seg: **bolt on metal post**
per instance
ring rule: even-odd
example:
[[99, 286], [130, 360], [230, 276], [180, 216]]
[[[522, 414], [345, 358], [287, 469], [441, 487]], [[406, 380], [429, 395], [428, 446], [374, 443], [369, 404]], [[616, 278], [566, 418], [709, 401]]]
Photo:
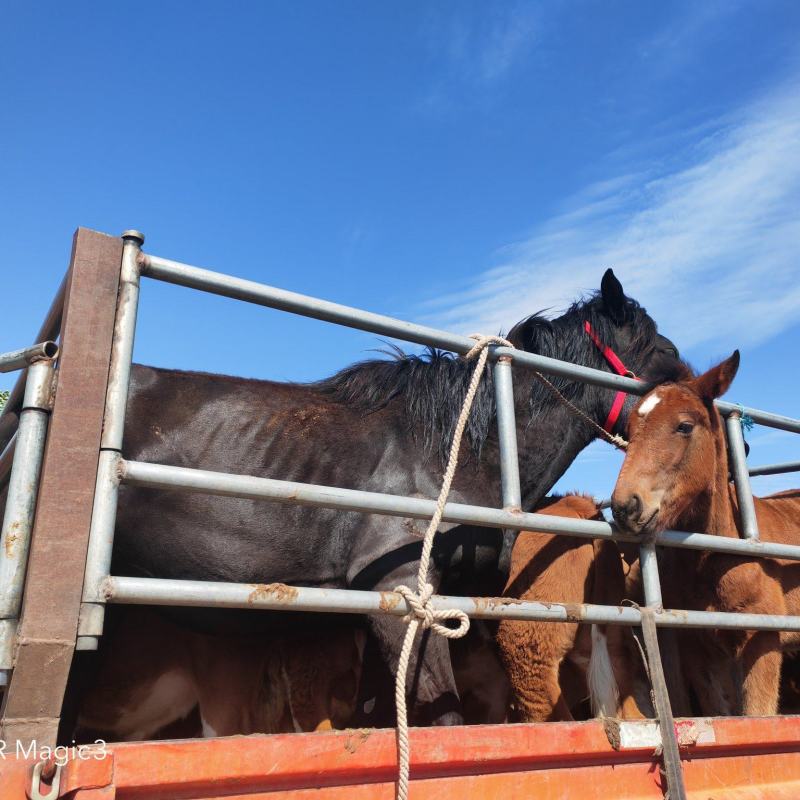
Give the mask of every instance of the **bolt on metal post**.
[[98, 638], [102, 633], [105, 601], [101, 589], [103, 580], [108, 576], [111, 562], [119, 483], [118, 466], [121, 451], [135, 333], [139, 294], [139, 255], [145, 237], [137, 231], [126, 231], [121, 235], [124, 241], [121, 264], [120, 282], [113, 336], [96, 486], [90, 532], [78, 635], [77, 650], [96, 649]]

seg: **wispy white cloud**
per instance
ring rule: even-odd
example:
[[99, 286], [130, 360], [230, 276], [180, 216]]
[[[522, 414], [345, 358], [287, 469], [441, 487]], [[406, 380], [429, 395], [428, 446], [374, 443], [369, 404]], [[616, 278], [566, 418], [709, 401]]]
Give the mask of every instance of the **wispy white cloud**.
[[612, 265], [631, 296], [644, 299], [660, 326], [684, 348], [717, 342], [751, 345], [767, 339], [800, 319], [800, 94], [800, 82], [793, 82], [721, 121], [692, 144], [684, 144], [667, 165], [630, 165], [605, 181], [585, 187], [562, 212], [537, 227], [528, 238], [497, 251], [494, 264], [466, 288], [420, 310], [426, 316], [436, 308], [436, 325], [467, 331], [498, 331], [538, 309], [565, 307], [580, 289], [596, 289], [603, 269]]
[[483, 43], [478, 45], [477, 62], [480, 77], [485, 81], [489, 82], [499, 79], [510, 70], [535, 42], [535, 19], [532, 9], [528, 7], [512, 7], [494, 20]]
[[438, 69], [438, 76], [428, 90], [423, 100], [423, 107], [440, 107], [448, 105], [453, 94], [458, 95], [465, 91], [471, 93], [478, 89], [489, 89], [523, 62], [537, 41], [537, 11], [530, 4], [509, 3], [480, 7], [479, 13], [472, 17], [463, 13], [446, 17], [437, 12], [429, 18], [424, 28], [424, 37]]
[[644, 40], [639, 47], [639, 55], [651, 67], [662, 73], [676, 69], [698, 54], [700, 41], [712, 36], [724, 35], [726, 26], [721, 23], [723, 19], [739, 11], [743, 4], [738, 0], [706, 0], [700, 3], [691, 3], [674, 7], [676, 11], [674, 18], [649, 38]]

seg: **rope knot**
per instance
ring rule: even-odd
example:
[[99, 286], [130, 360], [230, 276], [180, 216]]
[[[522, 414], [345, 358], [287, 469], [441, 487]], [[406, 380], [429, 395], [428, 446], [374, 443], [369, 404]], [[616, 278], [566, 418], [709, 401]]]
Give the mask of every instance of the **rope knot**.
[[[397, 587], [393, 590], [401, 595], [406, 601], [410, 609], [409, 613], [403, 618], [406, 623], [416, 620], [423, 629], [429, 628], [445, 638], [453, 639], [462, 637], [468, 632], [470, 621], [466, 613], [458, 609], [438, 610], [433, 608], [429, 602], [433, 594], [433, 586], [427, 582], [418, 593], [403, 585]], [[459, 628], [451, 628], [442, 623], [450, 619], [456, 619], [459, 623]]]
[[468, 338], [476, 340], [476, 345], [463, 357], [467, 360], [471, 360], [481, 353], [487, 347], [492, 344], [508, 347], [514, 349], [514, 345], [506, 339], [500, 336], [476, 334], [470, 334]]

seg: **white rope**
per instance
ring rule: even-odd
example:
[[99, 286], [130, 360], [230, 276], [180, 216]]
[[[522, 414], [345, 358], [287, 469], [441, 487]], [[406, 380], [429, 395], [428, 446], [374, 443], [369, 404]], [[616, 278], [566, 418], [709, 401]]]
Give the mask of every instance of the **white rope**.
[[[417, 592], [404, 585], [398, 586], [394, 590], [406, 600], [411, 611], [403, 618], [408, 627], [402, 644], [396, 676], [395, 695], [397, 714], [398, 778], [396, 789], [396, 800], [408, 800], [410, 752], [406, 697], [406, 680], [408, 665], [416, 633], [420, 626], [448, 639], [462, 638], [469, 630], [470, 618], [463, 611], [455, 609], [437, 610], [429, 606], [434, 587], [427, 581], [434, 537], [440, 524], [457, 466], [462, 438], [487, 360], [489, 345], [499, 345], [514, 348], [513, 344], [501, 337], [473, 334], [469, 337], [476, 340], [476, 344], [465, 356], [466, 361], [477, 357], [477, 361], [454, 432], [447, 464], [435, 511], [425, 533], [417, 578]], [[612, 436], [572, 403], [544, 376], [537, 372], [536, 376], [565, 404], [577, 415], [589, 423], [612, 444], [622, 449], [628, 445], [619, 435]], [[458, 628], [449, 628], [444, 622], [451, 619], [459, 621]]]
[[[469, 617], [461, 610], [434, 610], [429, 603], [434, 588], [427, 580], [434, 537], [440, 524], [457, 466], [461, 442], [471, 409], [486, 364], [489, 344], [497, 344], [514, 348], [511, 343], [499, 336], [482, 336], [477, 334], [470, 336], [478, 342], [464, 357], [468, 360], [478, 358], [454, 432], [449, 457], [437, 503], [436, 510], [425, 533], [419, 566], [416, 593], [403, 584], [394, 590], [403, 596], [411, 610], [403, 619], [408, 625], [401, 649], [396, 678], [395, 695], [397, 711], [397, 740], [399, 773], [396, 790], [396, 800], [407, 800], [410, 754], [406, 699], [406, 679], [409, 660], [415, 636], [419, 627], [428, 629], [448, 639], [461, 638], [469, 629]], [[451, 619], [458, 620], [459, 628], [451, 629], [444, 623]]]

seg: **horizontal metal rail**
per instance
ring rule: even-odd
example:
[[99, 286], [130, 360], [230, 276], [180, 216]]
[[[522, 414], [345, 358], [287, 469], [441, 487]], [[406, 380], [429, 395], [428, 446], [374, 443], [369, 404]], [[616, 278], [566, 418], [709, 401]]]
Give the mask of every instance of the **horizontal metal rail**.
[[[264, 500], [418, 519], [430, 519], [437, 504], [432, 500], [379, 493], [194, 469], [119, 459], [117, 469], [122, 483], [150, 488], [192, 491], [215, 495]], [[446, 503], [443, 520], [449, 522], [518, 530], [533, 530], [586, 538], [611, 539], [624, 542], [641, 543], [641, 538], [621, 533], [609, 523], [454, 503]], [[774, 557], [800, 561], [800, 547], [773, 542], [755, 541], [706, 534], [666, 531], [656, 537], [656, 544], [689, 549], [706, 550], [755, 557]]]
[[[141, 274], [150, 278], [264, 306], [270, 307], [382, 335], [465, 354], [476, 342], [468, 337], [331, 302], [141, 252], [139, 259]], [[489, 358], [510, 357], [514, 364], [531, 368], [546, 373], [638, 395], [645, 394], [653, 385], [614, 374], [511, 348], [492, 347]], [[747, 413], [755, 422], [768, 426], [800, 433], [800, 420], [718, 400], [717, 407], [724, 416], [736, 411]]]
[[22, 349], [0, 354], [0, 373], [6, 373], [24, 369], [34, 362], [44, 359], [54, 359], [58, 353], [58, 347], [56, 343], [52, 341], [46, 341]]
[[791, 462], [787, 462], [763, 465], [753, 467], [748, 470], [751, 477], [787, 473], [800, 471], [800, 461], [795, 461]]
[[[25, 374], [21, 374], [17, 380], [4, 407], [0, 412], [0, 448], [5, 448], [17, 429], [19, 421], [18, 414], [24, 393], [25, 385]], [[43, 322], [33, 342], [55, 341], [59, 339], [67, 286], [69, 275], [66, 273], [53, 299]]]
[[[141, 274], [154, 279], [334, 323], [340, 325], [452, 351], [464, 355], [474, 347], [476, 341], [468, 337], [335, 303], [143, 253], [140, 257]], [[506, 347], [492, 347], [489, 358], [510, 357], [515, 364], [527, 366], [546, 373], [579, 380], [588, 383], [641, 394], [650, 386], [622, 376]]]
[[[103, 582], [102, 589], [105, 601], [114, 603], [201, 607], [213, 606], [227, 608], [334, 613], [382, 614], [404, 616], [412, 610], [399, 593], [293, 586], [282, 584], [251, 584], [111, 576]], [[640, 625], [640, 611], [634, 607], [532, 602], [508, 598], [463, 597], [434, 595], [430, 601], [436, 610], [459, 609], [472, 618], [629, 625]], [[800, 617], [678, 610], [662, 610], [655, 613], [657, 625], [665, 627], [746, 629], [800, 631]]]
[[783, 430], [795, 433], [800, 433], [800, 420], [786, 416], [765, 411], [720, 400], [716, 400], [715, 404], [717, 408], [723, 416], [727, 416], [733, 413], [738, 412], [749, 417], [756, 423], [769, 427]]

